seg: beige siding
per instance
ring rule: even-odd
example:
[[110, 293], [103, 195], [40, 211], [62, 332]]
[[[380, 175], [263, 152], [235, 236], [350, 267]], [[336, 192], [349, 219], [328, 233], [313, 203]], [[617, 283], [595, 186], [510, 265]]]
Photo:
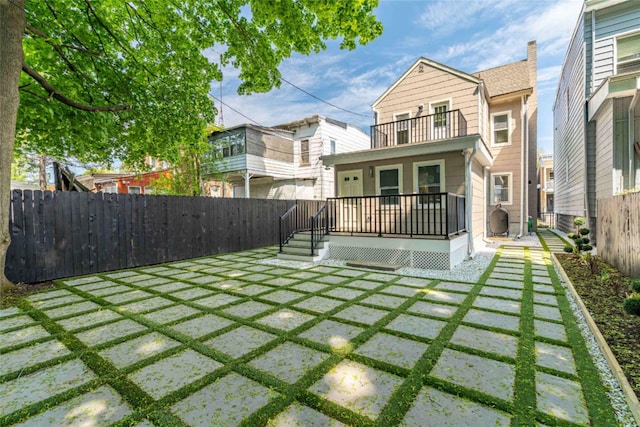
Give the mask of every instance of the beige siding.
[[376, 107], [378, 115], [377, 124], [395, 121], [393, 115], [410, 112], [413, 119], [418, 112], [418, 106], [422, 104], [424, 109], [422, 115], [430, 114], [428, 104], [451, 99], [451, 110], [460, 109], [467, 122], [467, 134], [478, 133], [478, 98], [476, 92], [477, 84], [437, 68], [425, 64], [421, 74], [417, 66], [395, 87], [380, 102]]
[[[487, 144], [494, 158], [494, 163], [490, 170], [489, 183], [489, 191], [491, 191], [491, 174], [496, 174], [511, 173], [512, 179], [512, 190], [511, 194], [512, 200], [510, 204], [503, 204], [503, 207], [509, 211], [510, 215], [510, 231], [519, 230], [521, 195], [522, 182], [521, 177], [522, 153], [522, 131], [521, 108], [521, 100], [517, 98], [510, 101], [490, 104], [489, 115], [496, 113], [511, 112], [511, 118], [510, 128], [511, 134], [511, 144], [502, 146], [492, 146], [491, 136]], [[488, 197], [489, 209], [494, 208], [493, 197]]]
[[338, 165], [335, 169], [336, 174], [341, 171], [348, 170], [363, 170], [363, 195], [376, 195], [376, 181], [375, 172], [370, 177], [369, 167], [372, 167], [374, 171], [376, 166], [392, 165], [402, 164], [403, 176], [401, 186], [403, 194], [411, 194], [415, 193], [414, 188], [413, 175], [414, 163], [432, 160], [438, 160], [443, 159], [445, 162], [445, 191], [450, 193], [461, 194], [465, 194], [464, 185], [465, 180], [464, 163], [464, 157], [457, 151], [434, 155], [418, 156], [407, 158], [384, 160], [362, 163], [354, 163], [346, 165]]

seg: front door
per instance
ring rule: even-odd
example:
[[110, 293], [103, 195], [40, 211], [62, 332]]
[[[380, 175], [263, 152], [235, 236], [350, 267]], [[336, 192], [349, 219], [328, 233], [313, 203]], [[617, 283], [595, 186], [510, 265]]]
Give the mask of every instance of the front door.
[[359, 224], [361, 208], [361, 199], [358, 197], [363, 195], [362, 170], [351, 170], [338, 172], [337, 177], [339, 182], [338, 187], [338, 197], [345, 198], [338, 201], [337, 213], [339, 217], [338, 220], [339, 228], [346, 230], [344, 231], [356, 230]]

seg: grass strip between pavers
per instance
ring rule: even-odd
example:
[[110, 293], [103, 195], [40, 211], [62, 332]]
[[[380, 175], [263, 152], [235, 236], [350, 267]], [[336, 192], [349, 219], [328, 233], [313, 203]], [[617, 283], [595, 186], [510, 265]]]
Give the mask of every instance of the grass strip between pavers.
[[[348, 300], [325, 294], [333, 289], [347, 287], [355, 280], [376, 281], [366, 278], [373, 272], [363, 272], [340, 283], [323, 282], [324, 287], [313, 292], [297, 290], [293, 287], [306, 282], [338, 274], [336, 268], [316, 267], [307, 270], [316, 277], [308, 279], [291, 277], [297, 280], [281, 287], [262, 282], [295, 274], [300, 270], [255, 264], [254, 275], [273, 268], [286, 272], [254, 281], [244, 280], [240, 277], [223, 277], [224, 273], [258, 261], [270, 255], [260, 254], [252, 261], [245, 256], [239, 264], [233, 254], [131, 270], [136, 274], [179, 281], [211, 292], [202, 298], [222, 294], [237, 296], [238, 300], [216, 307], [199, 306], [196, 300], [185, 300], [147, 286], [136, 286], [136, 282], [125, 281], [130, 274], [108, 273], [93, 276], [151, 294], [138, 299], [116, 304], [60, 281], [57, 286], [124, 316], [68, 332], [50, 318], [42, 311], [25, 302], [20, 306], [54, 337], [66, 345], [73, 353], [41, 363], [26, 371], [49, 366], [77, 356], [99, 376], [96, 380], [0, 418], [0, 424], [12, 423], [64, 402], [104, 383], [113, 387], [132, 408], [134, 413], [115, 424], [123, 426], [146, 417], [158, 425], [186, 425], [168, 410], [171, 406], [228, 374], [235, 372], [279, 393], [277, 397], [244, 419], [242, 426], [262, 425], [296, 401], [347, 424], [366, 426], [390, 426], [400, 423], [424, 386], [461, 396], [512, 415], [512, 425], [531, 425], [535, 419], [550, 426], [574, 425], [536, 410], [535, 369], [576, 381], [575, 375], [535, 366], [535, 356], [532, 267], [529, 250], [525, 249], [525, 276], [521, 307], [520, 330], [516, 331], [464, 322], [470, 326], [519, 337], [516, 359], [450, 343], [452, 337], [503, 254], [500, 248], [478, 281], [460, 305], [435, 300], [430, 303], [459, 307], [449, 319], [407, 311], [417, 300], [425, 301], [423, 288], [411, 297], [401, 296], [406, 300], [395, 309], [361, 301], [372, 295], [385, 293], [401, 276], [389, 275], [396, 278], [369, 289], [353, 288], [363, 291], [358, 297]], [[405, 379], [393, 393], [376, 420], [342, 407], [307, 390], [346, 358]], [[514, 402], [506, 401], [467, 387], [429, 376], [445, 347], [515, 365]], [[128, 374], [190, 348], [225, 365], [156, 401], [128, 378]], [[591, 360], [547, 255], [547, 265], [560, 306], [592, 421], [594, 425], [615, 425], [615, 419], [594, 365]], [[325, 353], [328, 358], [309, 369], [294, 385], [246, 364], [287, 341]], [[355, 353], [358, 348], [379, 332], [428, 344], [428, 348], [411, 370]], [[100, 356], [98, 352], [154, 331], [179, 342], [177, 346], [119, 369]], [[235, 359], [203, 343], [243, 325], [273, 334], [273, 340]], [[352, 339], [347, 348], [336, 349], [298, 335], [328, 319], [365, 329]], [[179, 305], [198, 309], [197, 313], [163, 324], [146, 319], [143, 314], [118, 310], [119, 306], [158, 297], [170, 300], [172, 304], [150, 311], [154, 312]], [[143, 325], [148, 329], [90, 347], [78, 340], [74, 334], [118, 321], [125, 318]], [[445, 321], [446, 325], [434, 340], [384, 328], [401, 314]], [[172, 329], [172, 325], [210, 314], [233, 321], [230, 325], [195, 339]], [[288, 332], [259, 323], [254, 320], [283, 309], [292, 309], [315, 317]], [[214, 288], [215, 283], [198, 283], [193, 277], [173, 278], [179, 271], [178, 264], [185, 274], [190, 271], [221, 277], [220, 281], [234, 280], [247, 285], [256, 284], [269, 287], [254, 295], [248, 295], [233, 289]], [[337, 313], [355, 304], [386, 311], [385, 315], [372, 324], [332, 317]], [[250, 301], [270, 304], [271, 308], [245, 318], [221, 310]], [[343, 303], [332, 309], [321, 312], [293, 306], [315, 296], [320, 296]], [[305, 294], [281, 304], [261, 297], [286, 288]], [[213, 273], [201, 272], [219, 265], [218, 259], [225, 259], [225, 271]], [[569, 344], [537, 336], [535, 340], [565, 346]], [[15, 345], [4, 352], [31, 345], [36, 341]], [[14, 372], [0, 378], [3, 383], [19, 374]], [[440, 281], [432, 280], [425, 288], [434, 289]], [[45, 336], [38, 343], [53, 339]]]
[[545, 257], [545, 262], [554, 287], [558, 292], [558, 305], [565, 324], [568, 339], [572, 346], [576, 367], [585, 398], [587, 407], [591, 421], [594, 426], [612, 426], [617, 425], [617, 420], [602, 382], [598, 371], [588, 350], [583, 337], [577, 324], [564, 289], [548, 253]]
[[536, 372], [535, 343], [533, 291], [531, 261], [529, 251], [525, 248], [524, 285], [521, 306], [520, 328], [521, 336], [518, 342], [515, 384], [514, 415], [511, 425], [515, 426], [526, 425], [535, 418], [536, 408]]

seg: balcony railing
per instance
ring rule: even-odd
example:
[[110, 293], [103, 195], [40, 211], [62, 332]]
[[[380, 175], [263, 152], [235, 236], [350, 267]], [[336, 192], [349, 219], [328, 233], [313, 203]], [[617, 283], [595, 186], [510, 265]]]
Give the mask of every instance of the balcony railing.
[[460, 110], [453, 110], [442, 113], [421, 116], [413, 118], [375, 125], [371, 126], [371, 148], [379, 148], [407, 144], [439, 140], [465, 136], [467, 135], [467, 122]]
[[553, 179], [545, 182], [545, 190], [548, 191], [553, 191], [554, 189], [554, 181]]
[[441, 237], [448, 238], [455, 234], [466, 231], [465, 196], [448, 193], [377, 196], [368, 196], [333, 198], [327, 200], [329, 212], [329, 232], [338, 232], [354, 234], [394, 235], [423, 236]]

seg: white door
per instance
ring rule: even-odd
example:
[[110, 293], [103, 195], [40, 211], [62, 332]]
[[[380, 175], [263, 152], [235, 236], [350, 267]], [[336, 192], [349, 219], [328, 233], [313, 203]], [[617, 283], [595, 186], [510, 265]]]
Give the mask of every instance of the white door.
[[339, 182], [338, 189], [338, 197], [345, 198], [338, 201], [337, 211], [339, 228], [346, 231], [357, 230], [360, 219], [361, 205], [362, 200], [357, 197], [364, 195], [363, 194], [362, 170], [352, 170], [348, 171], [343, 171], [339, 172], [337, 177]]
[[450, 137], [449, 132], [449, 115], [450, 105], [448, 101], [431, 105], [432, 123], [432, 139], [442, 139]]

